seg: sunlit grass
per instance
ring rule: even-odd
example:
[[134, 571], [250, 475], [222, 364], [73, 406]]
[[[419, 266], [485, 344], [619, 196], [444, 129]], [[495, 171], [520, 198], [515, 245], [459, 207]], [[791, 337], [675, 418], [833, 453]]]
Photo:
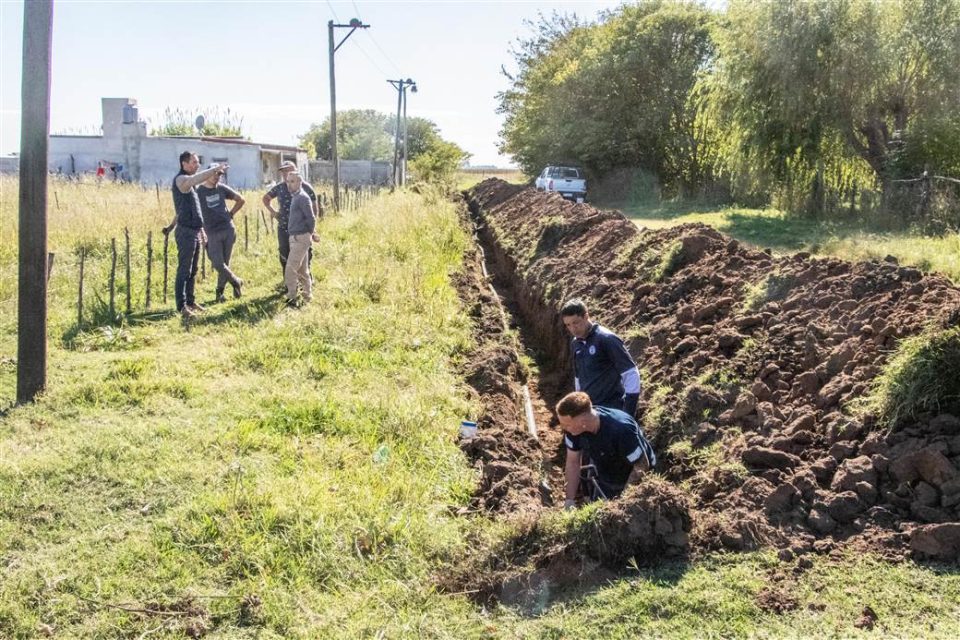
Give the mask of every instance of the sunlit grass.
[[894, 255], [902, 264], [917, 267], [929, 272], [939, 272], [955, 280], [960, 280], [960, 236], [955, 233], [931, 236], [903, 231], [876, 231], [856, 224], [826, 220], [815, 220], [790, 216], [773, 209], [751, 209], [747, 208], [669, 204], [658, 206], [625, 208], [623, 212], [641, 227], [659, 229], [694, 222], [710, 225], [722, 232], [761, 248], [768, 248], [778, 254], [806, 251], [816, 255], [837, 257], [851, 261], [878, 260]]
[[[455, 371], [472, 342], [470, 323], [449, 281], [469, 244], [452, 203], [399, 192], [322, 222], [314, 255], [315, 301], [303, 310], [285, 309], [273, 289], [280, 277], [272, 235], [237, 250], [236, 269], [248, 282], [244, 298], [214, 306], [188, 329], [168, 313], [143, 313], [141, 297], [134, 296], [135, 315], [119, 324], [74, 326], [76, 271], [70, 258], [56, 264], [51, 291], [49, 391], [35, 404], [9, 409], [0, 421], [0, 638], [137, 638], [390, 638], [845, 637], [863, 633], [852, 626], [863, 604], [876, 608], [884, 636], [956, 637], [960, 591], [956, 572], [905, 563], [893, 566], [867, 557], [818, 558], [813, 569], [783, 584], [800, 604], [782, 617], [758, 608], [756, 596], [779, 568], [771, 554], [731, 555], [639, 572], [624, 567], [624, 578], [586, 589], [555, 593], [538, 616], [507, 607], [482, 608], [462, 594], [438, 593], [435, 576], [460, 559], [477, 537], [501, 535], [509, 528], [488, 518], [453, 515], [468, 502], [477, 475], [456, 446], [457, 424], [478, 410]], [[130, 229], [142, 267], [144, 232], [169, 221], [165, 205], [149, 210], [157, 194], [137, 187], [87, 184], [73, 194], [99, 211], [51, 212], [63, 227], [50, 238], [59, 261], [73, 246]], [[0, 202], [0, 264], [5, 278], [15, 271], [15, 182], [4, 181]], [[0, 330], [0, 397], [8, 409], [15, 385], [15, 328], [5, 305]], [[197, 288], [204, 303], [214, 294], [209, 275]], [[103, 271], [93, 271], [89, 291], [103, 291]], [[5, 299], [15, 295], [15, 277], [2, 285]], [[165, 606], [171, 615], [142, 613]]]

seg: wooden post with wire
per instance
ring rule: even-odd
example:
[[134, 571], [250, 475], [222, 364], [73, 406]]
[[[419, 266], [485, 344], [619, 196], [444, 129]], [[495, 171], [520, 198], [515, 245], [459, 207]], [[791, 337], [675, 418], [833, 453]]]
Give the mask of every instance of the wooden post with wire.
[[78, 291], [77, 314], [77, 324], [78, 326], [82, 325], [83, 319], [83, 303], [84, 281], [84, 272], [86, 249], [82, 245], [79, 250], [79, 274]]
[[146, 283], [145, 306], [145, 310], [149, 310], [151, 305], [152, 272], [152, 260], [153, 256], [152, 239], [152, 231], [148, 231], [147, 242], [147, 262]]
[[109, 291], [109, 311], [111, 322], [115, 321], [116, 317], [115, 297], [116, 277], [117, 256], [116, 239], [112, 237], [111, 242], [111, 266], [108, 285]]
[[164, 304], [167, 304], [168, 281], [168, 259], [169, 237], [169, 233], [164, 233], [163, 256], [163, 290], [162, 299]]
[[126, 308], [126, 314], [128, 315], [132, 314], [131, 292], [131, 255], [129, 231], [125, 226], [124, 230], [125, 242], [125, 256]]

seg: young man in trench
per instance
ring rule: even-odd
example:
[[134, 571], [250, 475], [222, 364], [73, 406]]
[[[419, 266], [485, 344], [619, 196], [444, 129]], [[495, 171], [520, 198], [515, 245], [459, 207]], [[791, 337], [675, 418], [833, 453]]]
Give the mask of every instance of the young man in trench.
[[635, 362], [618, 336], [600, 325], [591, 321], [586, 305], [582, 300], [574, 298], [565, 303], [561, 308], [561, 318], [572, 339], [571, 346], [574, 368], [574, 388], [587, 394], [594, 405], [621, 410], [634, 418], [641, 391], [639, 371]]
[[585, 392], [572, 392], [561, 399], [556, 408], [566, 447], [565, 480], [565, 509], [575, 509], [577, 496], [582, 486], [584, 495], [588, 500], [611, 499], [619, 496], [627, 485], [637, 483], [644, 472], [655, 467], [656, 457], [653, 448], [632, 416], [620, 410], [593, 405]]

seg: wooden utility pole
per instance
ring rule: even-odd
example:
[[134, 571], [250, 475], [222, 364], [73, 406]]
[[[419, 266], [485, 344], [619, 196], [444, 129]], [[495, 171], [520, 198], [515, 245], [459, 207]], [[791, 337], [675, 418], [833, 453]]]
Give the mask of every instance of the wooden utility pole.
[[[396, 80], [387, 80], [398, 92], [397, 118], [395, 128], [395, 143], [393, 164], [392, 187], [396, 188], [405, 184], [407, 146], [406, 111], [406, 92], [409, 87], [416, 93], [416, 83], [411, 78]], [[402, 166], [399, 155], [400, 149], [401, 127], [403, 131], [403, 153]]]
[[22, 60], [21, 127], [19, 193], [19, 246], [17, 403], [31, 402], [46, 387], [47, 333], [47, 178], [53, 2], [49, 0], [32, 0], [24, 3], [24, 18]]
[[[359, 19], [354, 18], [347, 24], [335, 24], [333, 20], [328, 21], [329, 72], [331, 109], [330, 117], [331, 137], [331, 151], [333, 167], [333, 201], [334, 211], [339, 211], [340, 205], [340, 172], [337, 139], [336, 117], [337, 113], [336, 108], [335, 56], [336, 52], [353, 33], [359, 28], [367, 29], [371, 26], [363, 24]], [[338, 44], [334, 45], [334, 32], [335, 28], [350, 28], [349, 32]]]

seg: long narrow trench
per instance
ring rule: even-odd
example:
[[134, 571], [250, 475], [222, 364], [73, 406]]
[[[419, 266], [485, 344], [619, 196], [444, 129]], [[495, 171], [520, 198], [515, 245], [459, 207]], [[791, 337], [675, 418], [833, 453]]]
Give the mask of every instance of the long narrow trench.
[[[567, 344], [563, 333], [551, 332], [547, 335], [529, 320], [528, 314], [532, 312], [533, 299], [516, 286], [512, 265], [491, 237], [488, 229], [478, 211], [471, 210], [471, 215], [476, 241], [485, 265], [485, 275], [503, 311], [506, 326], [517, 335], [519, 351], [533, 363], [524, 387], [529, 396], [529, 403], [543, 458], [539, 471], [541, 494], [544, 499], [544, 507], [563, 502], [564, 464], [564, 449], [562, 445], [562, 434], [552, 408], [564, 393], [572, 388], [566, 349]], [[536, 309], [539, 314], [548, 310]]]

